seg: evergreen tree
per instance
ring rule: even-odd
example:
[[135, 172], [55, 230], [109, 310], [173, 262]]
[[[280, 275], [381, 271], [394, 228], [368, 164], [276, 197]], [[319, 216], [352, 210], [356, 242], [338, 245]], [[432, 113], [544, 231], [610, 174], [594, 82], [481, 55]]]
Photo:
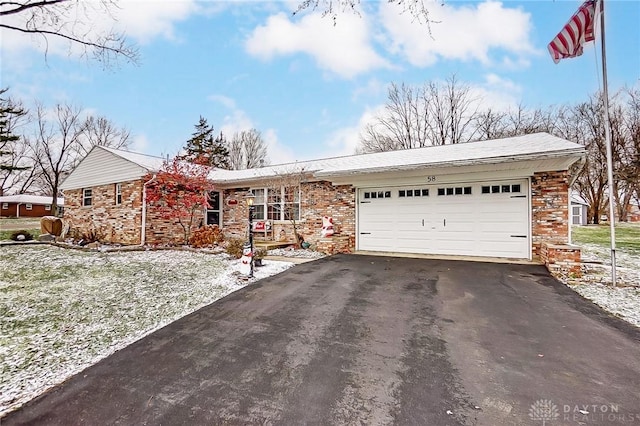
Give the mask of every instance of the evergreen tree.
[[[14, 144], [20, 140], [20, 136], [13, 134], [12, 124], [18, 119], [26, 115], [26, 111], [10, 99], [0, 98], [0, 171], [4, 174], [9, 174], [16, 171], [27, 170], [27, 167], [18, 166], [14, 161], [4, 159], [3, 157], [9, 157], [11, 160]], [[1, 89], [0, 95], [4, 94], [9, 89]]]
[[195, 131], [187, 142], [185, 149], [185, 154], [179, 158], [193, 163], [213, 167], [229, 169], [229, 153], [224, 135], [221, 133], [216, 137], [214, 137], [214, 128], [208, 124], [206, 119], [201, 116], [198, 123], [195, 127]]

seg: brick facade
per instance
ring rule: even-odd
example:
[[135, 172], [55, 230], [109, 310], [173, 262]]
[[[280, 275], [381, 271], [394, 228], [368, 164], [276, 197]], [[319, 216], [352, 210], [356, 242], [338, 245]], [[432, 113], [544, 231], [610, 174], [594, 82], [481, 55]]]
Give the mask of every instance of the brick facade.
[[[300, 206], [301, 218], [297, 223], [298, 233], [318, 249], [330, 253], [354, 250], [356, 241], [356, 213], [355, 188], [349, 185], [334, 186], [329, 181], [302, 183]], [[71, 227], [83, 232], [93, 229], [98, 230], [104, 242], [126, 244], [140, 244], [142, 216], [142, 180], [122, 182], [122, 204], [115, 204], [115, 184], [93, 187], [93, 198], [91, 207], [82, 207], [82, 189], [65, 191], [65, 219], [69, 221]], [[544, 243], [554, 245], [567, 244], [569, 235], [569, 177], [567, 171], [537, 173], [531, 178], [532, 206], [532, 249], [534, 258], [543, 258], [542, 247]], [[222, 228], [228, 238], [247, 238], [248, 209], [245, 198], [250, 188], [224, 189], [222, 201]], [[184, 236], [182, 227], [178, 224], [161, 219], [157, 210], [148, 206], [147, 213], [146, 242], [150, 244], [182, 244]], [[294, 242], [293, 227], [290, 221], [274, 221], [269, 240]], [[321, 239], [322, 216], [333, 216], [336, 235], [335, 239]], [[576, 251], [572, 249], [567, 261], [573, 262]], [[194, 228], [200, 224], [200, 219], [194, 220]], [[204, 212], [197, 216], [204, 218]]]
[[570, 222], [569, 217], [569, 176], [568, 171], [556, 171], [554, 172], [547, 172], [535, 173], [531, 180], [532, 206], [532, 235], [533, 257], [541, 257], [541, 244], [545, 242], [555, 244], [568, 244]]
[[[116, 184], [110, 184], [92, 187], [92, 197], [91, 206], [82, 206], [83, 189], [65, 190], [65, 209], [64, 218], [69, 224], [71, 231], [81, 234], [95, 230], [101, 242], [116, 244], [133, 245], [141, 243], [143, 180], [121, 182], [121, 189], [122, 199], [120, 204], [116, 204]], [[184, 240], [184, 232], [180, 225], [160, 218], [158, 210], [147, 205], [146, 234], [146, 244], [181, 244]], [[194, 228], [199, 224], [199, 218], [204, 217], [201, 212], [195, 221]]]
[[65, 190], [65, 207], [64, 218], [69, 224], [70, 230], [85, 233], [91, 230], [96, 230], [102, 242], [128, 244], [139, 244], [141, 236], [142, 198], [142, 180], [121, 182], [122, 188], [122, 204], [116, 204], [115, 197], [115, 184], [110, 184], [92, 187], [92, 199], [91, 206], [82, 206], [83, 189]]
[[[355, 231], [356, 227], [355, 206], [355, 189], [349, 185], [334, 186], [329, 182], [321, 181], [301, 184], [301, 198], [300, 202], [301, 220], [296, 223], [297, 232], [302, 235], [307, 242], [317, 245], [321, 237], [322, 217], [327, 216], [333, 217], [336, 235], [343, 237], [348, 237], [349, 246], [352, 251], [355, 246]], [[246, 198], [249, 188], [224, 190], [223, 227], [226, 236], [238, 238], [246, 238], [248, 225], [248, 208], [246, 204]], [[294, 242], [293, 227], [290, 221], [274, 221], [273, 226], [273, 240]]]

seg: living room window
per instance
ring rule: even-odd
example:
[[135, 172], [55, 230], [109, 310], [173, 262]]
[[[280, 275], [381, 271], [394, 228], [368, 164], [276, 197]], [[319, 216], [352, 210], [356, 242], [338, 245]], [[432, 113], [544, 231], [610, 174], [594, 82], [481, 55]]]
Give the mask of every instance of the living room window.
[[279, 188], [257, 188], [252, 190], [255, 197], [254, 202], [254, 219], [259, 220], [286, 221], [284, 220], [300, 220], [300, 191], [299, 187], [283, 187]]
[[85, 188], [83, 189], [82, 206], [91, 206], [92, 204], [92, 189], [90, 188]]

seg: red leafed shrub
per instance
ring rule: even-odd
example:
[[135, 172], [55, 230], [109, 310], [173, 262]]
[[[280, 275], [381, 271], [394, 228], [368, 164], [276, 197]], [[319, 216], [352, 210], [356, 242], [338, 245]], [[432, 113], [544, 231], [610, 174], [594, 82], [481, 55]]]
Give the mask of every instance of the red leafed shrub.
[[218, 244], [224, 241], [224, 236], [220, 228], [216, 225], [209, 225], [201, 227], [193, 232], [190, 238], [190, 245], [195, 248], [210, 247]]
[[146, 186], [146, 199], [150, 206], [154, 206], [162, 219], [169, 220], [180, 225], [184, 233], [184, 243], [186, 244], [190, 241], [191, 232], [197, 221], [202, 215], [202, 210], [208, 206], [206, 192], [212, 190], [213, 186], [207, 178], [210, 168], [175, 159], [164, 163], [160, 171], [154, 174], [149, 174], [144, 178], [149, 182]]

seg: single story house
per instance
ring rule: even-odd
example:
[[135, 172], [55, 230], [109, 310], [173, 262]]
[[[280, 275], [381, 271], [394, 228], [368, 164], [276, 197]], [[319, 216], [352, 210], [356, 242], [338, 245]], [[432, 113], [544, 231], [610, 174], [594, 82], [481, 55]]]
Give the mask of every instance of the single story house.
[[574, 225], [588, 225], [588, 210], [589, 204], [581, 197], [579, 193], [572, 191], [571, 194], [571, 223]]
[[[276, 240], [280, 234], [292, 235], [292, 215], [296, 220], [298, 233], [325, 252], [354, 251], [394, 252], [527, 259], [546, 258], [550, 252], [542, 246], [570, 243], [570, 185], [569, 167], [585, 155], [584, 146], [544, 133], [537, 133], [517, 137], [389, 152], [364, 154], [292, 163], [245, 170], [213, 170], [208, 176], [217, 189], [210, 194], [211, 208], [202, 214], [203, 223], [219, 225], [225, 234], [246, 237], [248, 209], [246, 201], [249, 192], [255, 196], [255, 215], [257, 220], [271, 221]], [[126, 244], [163, 243], [173, 241], [180, 233], [176, 225], [161, 220], [145, 203], [145, 175], [161, 168], [162, 158], [96, 146], [62, 184], [66, 201], [65, 216], [74, 227], [102, 227], [107, 241]], [[331, 238], [322, 238], [320, 232], [323, 216], [332, 216], [337, 233]]]
[[[41, 217], [53, 214], [52, 209], [53, 196], [43, 196], [23, 194], [16, 194], [18, 195], [0, 196], [0, 217]], [[58, 207], [64, 207], [64, 198], [59, 197], [57, 200]]]

